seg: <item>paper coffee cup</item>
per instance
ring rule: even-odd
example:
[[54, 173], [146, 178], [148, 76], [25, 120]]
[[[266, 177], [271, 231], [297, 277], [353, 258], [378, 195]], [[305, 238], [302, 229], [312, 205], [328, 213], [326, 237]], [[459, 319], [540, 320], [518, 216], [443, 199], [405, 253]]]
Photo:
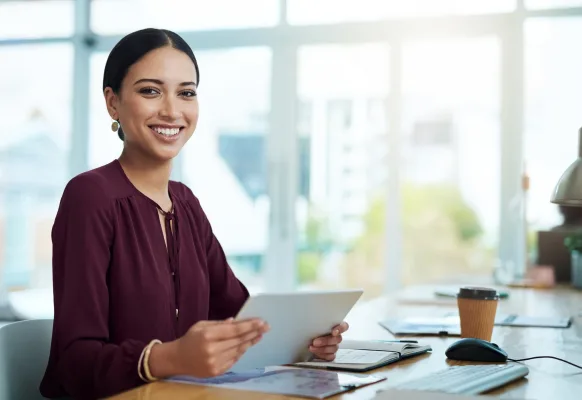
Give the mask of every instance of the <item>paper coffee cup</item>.
[[461, 328], [461, 337], [466, 338], [476, 338], [488, 341], [491, 341], [495, 318], [499, 297], [497, 291], [489, 288], [473, 287], [465, 287], [461, 288], [457, 296], [457, 301], [459, 312]]

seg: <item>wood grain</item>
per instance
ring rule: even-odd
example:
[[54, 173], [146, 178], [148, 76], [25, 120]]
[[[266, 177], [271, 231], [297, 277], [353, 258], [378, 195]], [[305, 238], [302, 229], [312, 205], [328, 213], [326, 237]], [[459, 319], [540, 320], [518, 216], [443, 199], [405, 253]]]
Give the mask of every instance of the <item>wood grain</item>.
[[[550, 290], [532, 289], [512, 289], [509, 299], [500, 302], [499, 313], [519, 313], [535, 316], [568, 315], [573, 317], [573, 324], [569, 329], [495, 327], [492, 340], [507, 352], [511, 358], [522, 358], [541, 355], [550, 355], [566, 359], [582, 366], [582, 292], [564, 287]], [[503, 398], [530, 399], [557, 399], [578, 398], [582, 392], [582, 371], [555, 360], [543, 359], [525, 362], [530, 369], [529, 377], [488, 394]], [[357, 305], [347, 319], [351, 326], [346, 338], [355, 339], [393, 339], [392, 335], [376, 323], [381, 319], [393, 316], [418, 315], [439, 315], [454, 309], [454, 303], [447, 304], [442, 302], [433, 304], [413, 305], [398, 303], [398, 295], [380, 298]], [[373, 398], [377, 390], [390, 387], [400, 382], [418, 377], [449, 366], [463, 363], [447, 360], [444, 353], [447, 347], [458, 339], [454, 338], [425, 338], [419, 340], [432, 344], [432, 353], [399, 362], [369, 373], [388, 377], [383, 382], [334, 397], [333, 400], [367, 400]], [[155, 382], [113, 397], [114, 400], [138, 400], [187, 399], [191, 400], [232, 399], [242, 400], [251, 399], [280, 400], [294, 397], [271, 395], [162, 382]], [[425, 288], [418, 288], [418, 297], [426, 296]]]

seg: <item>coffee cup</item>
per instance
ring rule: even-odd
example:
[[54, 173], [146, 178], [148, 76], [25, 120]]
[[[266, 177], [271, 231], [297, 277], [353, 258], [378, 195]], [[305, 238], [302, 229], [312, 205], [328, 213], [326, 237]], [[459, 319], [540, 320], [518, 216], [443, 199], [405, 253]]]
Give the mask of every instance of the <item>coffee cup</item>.
[[499, 299], [499, 296], [496, 290], [490, 288], [476, 287], [462, 287], [457, 294], [457, 302], [459, 311], [461, 330], [461, 337], [466, 338], [476, 338], [488, 341], [491, 341], [497, 307]]

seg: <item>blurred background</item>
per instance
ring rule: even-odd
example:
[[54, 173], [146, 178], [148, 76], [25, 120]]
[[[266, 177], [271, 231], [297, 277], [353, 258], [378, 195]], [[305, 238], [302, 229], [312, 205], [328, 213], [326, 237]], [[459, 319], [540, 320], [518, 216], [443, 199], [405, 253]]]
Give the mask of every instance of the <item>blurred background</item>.
[[[145, 0], [0, 0], [0, 277], [3, 293], [51, 288], [51, 227], [65, 183], [74, 175], [109, 162], [119, 155], [123, 144], [111, 130], [100, 86], [107, 53], [124, 34], [145, 27], [167, 28], [181, 34], [193, 48], [201, 69], [199, 96], [201, 115], [197, 132], [176, 161], [172, 177], [189, 185], [199, 198], [236, 274], [252, 291], [363, 287], [368, 298], [408, 285], [445, 282], [487, 282], [499, 275], [520, 277], [537, 256], [537, 232], [561, 225], [564, 221], [557, 207], [548, 202], [556, 181], [577, 155], [582, 105], [582, 53], [574, 46], [582, 35], [582, 0]], [[530, 186], [522, 184], [524, 173], [530, 178]]]

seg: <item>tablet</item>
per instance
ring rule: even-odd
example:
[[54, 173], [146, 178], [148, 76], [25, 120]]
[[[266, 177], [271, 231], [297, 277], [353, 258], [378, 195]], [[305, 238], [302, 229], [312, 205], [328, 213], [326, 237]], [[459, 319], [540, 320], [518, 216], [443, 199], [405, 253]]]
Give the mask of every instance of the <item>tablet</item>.
[[251, 369], [288, 364], [306, 360], [309, 355], [308, 347], [314, 338], [323, 335], [329, 334], [332, 328], [343, 321], [363, 293], [363, 289], [351, 290], [317, 291], [286, 293], [266, 293], [254, 295], [248, 298], [235, 319], [260, 318], [269, 323], [270, 329], [257, 344], [249, 349], [230, 370], [230, 372], [239, 372]]

